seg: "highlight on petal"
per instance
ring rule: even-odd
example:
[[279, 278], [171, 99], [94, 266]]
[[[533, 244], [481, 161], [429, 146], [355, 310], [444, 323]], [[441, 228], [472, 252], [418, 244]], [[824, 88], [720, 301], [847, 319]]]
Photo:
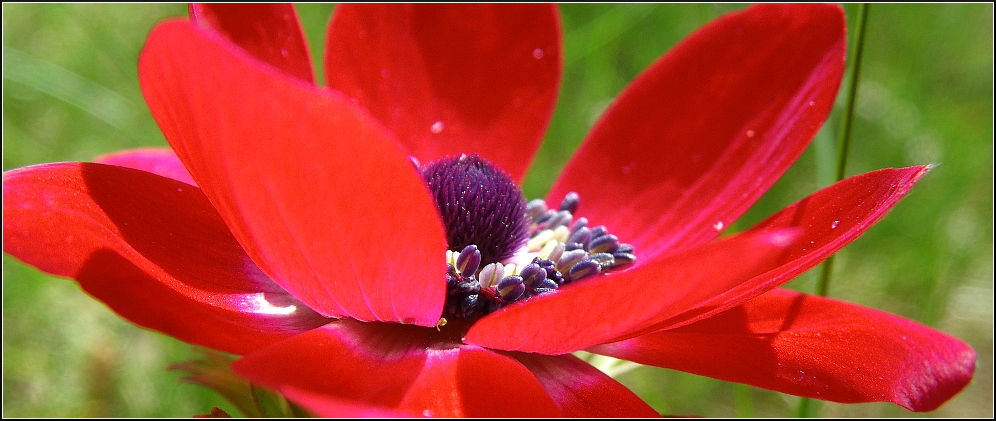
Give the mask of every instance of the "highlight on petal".
[[619, 96], [600, 119], [547, 196], [555, 202], [572, 190], [584, 198], [581, 215], [613, 228], [613, 233], [633, 244], [642, 258], [702, 244], [712, 239], [750, 207], [800, 155], [830, 113], [843, 74], [846, 43], [844, 13], [836, 4], [783, 5], [763, 4], [723, 16], [695, 32], [652, 65]]
[[[684, 325], [713, 315], [743, 303], [798, 276], [855, 239], [886, 214], [930, 168], [923, 166], [898, 169], [885, 169], [849, 178], [817, 192], [740, 234], [684, 253], [657, 256], [626, 272], [604, 274], [596, 279], [569, 285], [550, 297], [538, 297], [520, 305], [512, 305], [482, 319], [468, 333], [467, 342], [499, 349], [528, 351], [553, 354], [571, 351], [602, 343], [626, 339], [646, 332]], [[539, 332], [529, 320], [546, 320]]]
[[563, 412], [565, 417], [580, 418], [611, 417], [616, 418], [661, 417], [657, 412], [626, 387], [587, 363], [572, 355], [549, 356], [545, 355], [520, 353], [510, 353], [511, 356], [526, 366], [534, 374]]
[[179, 159], [171, 149], [149, 147], [123, 151], [102, 155], [95, 158], [94, 162], [141, 170], [196, 186], [193, 180]]
[[142, 171], [94, 163], [59, 163], [20, 168], [3, 173], [3, 251], [52, 275], [74, 278], [86, 292], [105, 303], [119, 315], [141, 326], [161, 332], [190, 343], [240, 355], [328, 322], [269, 280], [244, 253], [210, 203], [196, 187]]
[[323, 416], [342, 416], [322, 410], [322, 399], [327, 398], [332, 406], [346, 402], [433, 417], [560, 417], [560, 412], [541, 385], [525, 366], [513, 359], [476, 346], [456, 345], [452, 339], [432, 328], [380, 323], [365, 323], [344, 319], [294, 337], [244, 357], [234, 363], [233, 370], [256, 384], [274, 389]]
[[439, 318], [445, 296], [444, 267], [446, 242], [436, 208], [416, 168], [383, 127], [352, 104], [260, 69], [222, 46], [186, 21], [171, 21], [155, 27], [140, 58], [140, 84], [152, 112], [171, 146], [253, 260], [276, 282], [322, 315], [435, 326]]
[[293, 5], [289, 4], [270, 4], [260, 3], [246, 4], [224, 3], [192, 3], [189, 7], [190, 19], [203, 29], [217, 33], [245, 50], [257, 59], [274, 66], [292, 76], [314, 85], [312, 63], [302, 28]]
[[328, 32], [325, 65], [328, 86], [345, 94], [367, 109], [382, 123], [394, 132], [405, 149], [423, 163], [447, 156], [477, 154], [496, 164], [521, 182], [552, 115], [559, 87], [562, 64], [561, 29], [556, 5], [538, 4], [469, 4], [361, 5], [343, 4], [336, 7]]
[[575, 351], [613, 340], [627, 334], [661, 322], [698, 304], [718, 293], [732, 288], [782, 263], [784, 251], [794, 240], [794, 232], [788, 231], [739, 236], [682, 253], [665, 256], [634, 270], [603, 274], [596, 278], [569, 284], [552, 294], [534, 297], [505, 307], [481, 319], [470, 328], [463, 342], [495, 349], [556, 355]]
[[676, 329], [656, 332], [620, 342], [593, 347], [590, 351], [643, 364], [659, 366], [797, 395], [845, 403], [880, 401], [893, 402], [912, 411], [932, 411], [962, 390], [971, 379], [975, 368], [976, 354], [967, 344], [944, 333], [905, 319], [861, 306], [786, 290], [773, 290], [741, 306], [715, 317]]

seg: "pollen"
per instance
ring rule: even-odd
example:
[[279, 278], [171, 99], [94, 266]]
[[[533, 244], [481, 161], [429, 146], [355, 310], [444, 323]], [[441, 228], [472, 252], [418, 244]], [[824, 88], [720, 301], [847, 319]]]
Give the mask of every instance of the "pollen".
[[634, 262], [636, 258], [632, 245], [623, 243], [604, 226], [589, 226], [587, 218], [574, 218], [580, 206], [580, 196], [574, 192], [568, 193], [557, 209], [550, 209], [542, 198], [527, 202], [513, 179], [501, 170], [475, 154], [438, 159], [419, 168], [432, 193], [447, 232], [446, 271], [447, 296], [444, 311], [437, 328], [441, 328], [449, 320], [474, 320], [509, 304], [541, 295], [554, 293], [566, 284], [591, 278]]

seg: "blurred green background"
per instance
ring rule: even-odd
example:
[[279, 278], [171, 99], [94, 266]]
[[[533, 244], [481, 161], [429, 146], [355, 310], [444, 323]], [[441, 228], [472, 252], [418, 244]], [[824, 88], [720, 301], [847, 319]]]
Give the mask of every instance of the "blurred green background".
[[[927, 417], [993, 417], [993, 4], [911, 5], [872, 5], [847, 172], [849, 176], [880, 168], [939, 163], [888, 217], [838, 254], [829, 295], [894, 313], [943, 330], [970, 343], [980, 356], [974, 381], [959, 395]], [[3, 169], [54, 161], [86, 161], [109, 151], [166, 143], [144, 104], [137, 82], [136, 59], [150, 28], [161, 19], [186, 15], [186, 5], [4, 4], [3, 9]], [[180, 375], [163, 367], [197, 356], [188, 344], [129, 325], [80, 290], [72, 281], [52, 278], [5, 255], [3, 259], [3, 417], [189, 416], [207, 412], [213, 404], [237, 413], [211, 391], [177, 381]], [[565, 35], [565, 73], [554, 119], [524, 187], [528, 197], [541, 197], [599, 115], [628, 82], [692, 30], [739, 5], [574, 5], [561, 5]], [[800, 398], [662, 369], [641, 366], [618, 377], [662, 413], [716, 416], [792, 416]], [[743, 229], [832, 181], [841, 100], [836, 111], [810, 148], [765, 197], [730, 230]], [[320, 60], [331, 5], [306, 4], [298, 8], [316, 60]], [[880, 403], [851, 405], [818, 402], [820, 416], [914, 416], [896, 405]], [[788, 286], [813, 293], [816, 275], [812, 270]], [[855, 5], [846, 5], [850, 23], [855, 21]]]

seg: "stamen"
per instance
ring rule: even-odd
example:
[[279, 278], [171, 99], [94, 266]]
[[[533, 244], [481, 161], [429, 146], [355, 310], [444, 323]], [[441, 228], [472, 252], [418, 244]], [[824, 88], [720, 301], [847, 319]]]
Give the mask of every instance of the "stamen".
[[560, 206], [560, 211], [566, 211], [572, 214], [577, 212], [580, 203], [580, 199], [579, 195], [575, 192], [569, 192], [565, 197], [562, 202]]
[[588, 250], [592, 253], [600, 253], [605, 252], [612, 253], [618, 250], [619, 244], [617, 237], [615, 235], [607, 234], [591, 240]]
[[578, 243], [586, 246], [590, 244], [591, 238], [591, 231], [586, 227], [581, 227], [581, 228], [573, 232], [570, 236], [567, 242], [570, 243]]
[[481, 285], [487, 288], [497, 285], [502, 277], [504, 276], [504, 269], [501, 263], [492, 263], [487, 265], [481, 270], [480, 277], [480, 281]]
[[589, 260], [597, 263], [600, 267], [605, 268], [609, 268], [615, 265], [615, 259], [613, 255], [609, 253], [597, 253], [589, 255]]
[[546, 202], [542, 199], [535, 199], [527, 203], [527, 213], [531, 219], [535, 220], [547, 212], [547, 208]]
[[465, 155], [458, 158], [445, 158], [422, 166], [422, 173], [434, 195], [446, 228], [450, 249], [446, 251], [447, 271], [447, 299], [440, 327], [448, 320], [461, 319], [472, 321], [511, 303], [539, 295], [554, 293], [565, 284], [595, 277], [604, 272], [636, 261], [633, 246], [622, 243], [602, 225], [590, 227], [587, 217], [574, 218], [580, 204], [579, 194], [572, 192], [565, 196], [558, 209], [550, 209], [544, 200], [538, 199], [526, 202], [510, 177], [479, 157]]
[[467, 273], [472, 274], [476, 273], [481, 262], [481, 254], [476, 245], [471, 244], [464, 248], [456, 259], [456, 268], [458, 272], [462, 274]]
[[544, 283], [547, 279], [545, 270], [537, 264], [533, 263], [524, 267], [520, 274], [526, 287], [533, 289], [542, 287]]
[[570, 250], [572, 251], [565, 252], [561, 258], [557, 263], [557, 269], [562, 272], [565, 272], [573, 266], [587, 258], [587, 253], [583, 250]]
[[502, 300], [506, 303], [510, 303], [515, 301], [525, 292], [525, 288], [522, 277], [515, 275], [504, 277], [499, 283], [496, 288]]
[[587, 277], [599, 274], [601, 269], [600, 265], [596, 262], [591, 260], [583, 260], [572, 266], [568, 274], [571, 281], [577, 281]]

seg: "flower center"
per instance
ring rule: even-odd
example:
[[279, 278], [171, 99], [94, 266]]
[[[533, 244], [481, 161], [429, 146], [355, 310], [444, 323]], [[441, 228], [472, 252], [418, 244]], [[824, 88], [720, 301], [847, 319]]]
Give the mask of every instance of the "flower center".
[[511, 256], [528, 237], [529, 222], [526, 214], [527, 204], [517, 184], [505, 173], [477, 155], [462, 155], [458, 157], [446, 157], [427, 164], [422, 168], [422, 175], [433, 195], [446, 229], [448, 245], [451, 250], [460, 250], [469, 245], [476, 245], [485, 264], [496, 262]]
[[603, 226], [589, 227], [586, 218], [573, 219], [581, 199], [574, 191], [566, 196], [557, 210], [549, 209], [541, 198], [527, 203], [515, 182], [504, 172], [477, 155], [463, 155], [440, 159], [421, 166], [421, 173], [431, 191], [447, 232], [447, 297], [440, 328], [450, 320], [475, 320], [504, 306], [537, 295], [552, 293], [565, 284], [594, 276], [611, 269], [631, 263], [636, 259], [632, 245], [623, 244]]

